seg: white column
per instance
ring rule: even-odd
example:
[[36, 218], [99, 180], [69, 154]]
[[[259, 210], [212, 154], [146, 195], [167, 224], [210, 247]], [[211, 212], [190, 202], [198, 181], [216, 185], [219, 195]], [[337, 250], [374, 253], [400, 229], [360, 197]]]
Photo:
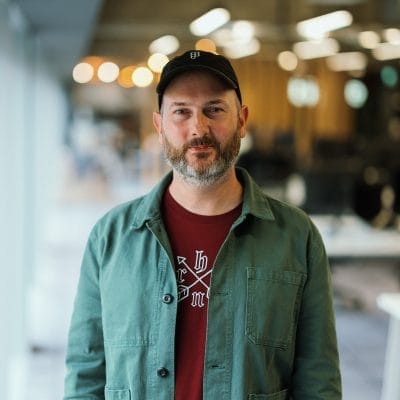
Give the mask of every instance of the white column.
[[24, 384], [25, 374], [29, 373], [26, 361], [29, 355], [29, 346], [27, 326], [27, 291], [37, 266], [38, 249], [42, 232], [41, 227], [44, 221], [54, 187], [57, 161], [63, 131], [65, 127], [66, 106], [64, 93], [59, 83], [51, 75], [40, 46], [33, 34], [27, 29], [26, 23], [15, 2], [0, 0], [0, 257], [0, 399], [14, 400], [27, 398], [22, 391], [27, 389]]
[[391, 400], [400, 399], [400, 293], [387, 293], [379, 296], [377, 302], [379, 307], [390, 315], [389, 331], [388, 334], [383, 381], [381, 400]]
[[10, 14], [10, 8], [6, 1], [1, 1], [0, 6], [0, 148], [0, 241], [1, 245], [0, 266], [0, 318], [1, 322], [0, 337], [0, 398], [9, 399], [10, 389], [9, 383], [12, 367], [15, 363], [26, 350], [25, 329], [25, 313], [26, 261], [29, 246], [26, 242], [28, 213], [26, 206], [26, 202], [29, 196], [26, 190], [28, 168], [27, 163], [27, 154], [30, 150], [25, 146], [25, 124], [27, 120], [25, 104], [26, 75], [24, 69], [26, 53], [26, 45], [23, 32], [16, 30], [17, 26], [12, 25]]

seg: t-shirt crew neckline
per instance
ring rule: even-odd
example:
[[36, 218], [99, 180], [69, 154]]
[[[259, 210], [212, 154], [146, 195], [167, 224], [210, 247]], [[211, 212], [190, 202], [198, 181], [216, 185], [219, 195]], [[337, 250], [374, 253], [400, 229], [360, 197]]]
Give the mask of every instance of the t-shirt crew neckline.
[[181, 205], [175, 200], [171, 194], [169, 188], [165, 192], [165, 201], [171, 211], [175, 213], [177, 217], [182, 218], [189, 219], [196, 223], [205, 224], [217, 224], [222, 223], [226, 220], [231, 220], [233, 215], [237, 215], [240, 211], [242, 207], [242, 202], [237, 206], [231, 210], [227, 212], [222, 214], [212, 215], [203, 215], [194, 213], [188, 210]]

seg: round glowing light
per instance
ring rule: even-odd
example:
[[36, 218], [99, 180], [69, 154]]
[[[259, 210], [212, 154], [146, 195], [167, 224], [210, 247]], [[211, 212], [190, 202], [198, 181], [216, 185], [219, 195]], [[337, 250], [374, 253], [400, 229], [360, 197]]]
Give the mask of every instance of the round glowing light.
[[260, 49], [261, 45], [257, 38], [253, 38], [252, 40], [244, 45], [242, 42], [231, 41], [224, 47], [224, 51], [225, 55], [229, 58], [236, 59], [246, 57], [258, 53]]
[[394, 28], [389, 28], [384, 31], [385, 40], [386, 39], [389, 43], [393, 44], [397, 44], [396, 45], [400, 44], [400, 29]]
[[286, 197], [289, 202], [295, 205], [300, 207], [300, 206], [304, 205], [307, 195], [307, 191], [306, 184], [304, 179], [301, 175], [297, 174], [292, 174], [289, 178], [287, 182], [286, 191]]
[[299, 22], [296, 26], [298, 33], [308, 39], [321, 39], [326, 36], [330, 32], [351, 25], [353, 21], [353, 17], [351, 13], [345, 10], [339, 10], [326, 14], [322, 15]]
[[289, 98], [290, 103], [297, 107], [301, 107], [306, 106], [312, 107], [317, 105], [320, 97], [320, 93], [319, 86], [315, 78], [311, 77], [304, 77], [306, 78], [293, 77], [289, 79], [287, 90], [288, 100]]
[[359, 33], [358, 38], [359, 43], [365, 48], [370, 49], [372, 49], [376, 47], [380, 42], [380, 38], [378, 34], [376, 32], [372, 31], [364, 31]]
[[221, 28], [216, 31], [212, 33], [212, 37], [216, 45], [224, 47], [226, 44], [232, 40], [232, 33], [230, 29], [225, 28]]
[[198, 50], [206, 51], [214, 53], [216, 53], [216, 44], [210, 39], [205, 38], [198, 40], [195, 45], [195, 49]]
[[179, 41], [175, 36], [171, 35], [166, 35], [156, 39], [152, 42], [150, 43], [149, 47], [149, 51], [152, 53], [161, 53], [167, 55], [171, 54], [178, 50], [178, 49], [180, 45]]
[[169, 59], [166, 55], [159, 53], [154, 53], [149, 57], [148, 61], [148, 65], [153, 72], [160, 73], [165, 65], [169, 60]]
[[293, 71], [297, 68], [298, 64], [298, 59], [296, 55], [293, 52], [289, 51], [282, 51], [278, 56], [278, 63], [281, 68], [287, 71]]
[[396, 86], [399, 80], [399, 75], [396, 69], [392, 66], [386, 65], [381, 69], [380, 74], [381, 79], [385, 86], [390, 87], [392, 88]]
[[81, 61], [88, 63], [93, 66], [93, 67], [96, 71], [100, 65], [104, 62], [104, 59], [102, 57], [96, 56], [87, 56]]
[[144, 67], [139, 67], [133, 72], [132, 77], [132, 79], [135, 85], [139, 87], [146, 87], [150, 85], [152, 83], [153, 79], [153, 73], [148, 68]]
[[94, 73], [94, 69], [92, 65], [88, 63], [84, 62], [77, 64], [73, 69], [72, 75], [75, 82], [83, 84], [83, 83], [87, 83], [93, 79]]
[[241, 20], [243, 21], [237, 21], [233, 23], [232, 30], [232, 35], [234, 40], [239, 40], [245, 43], [250, 41], [254, 36], [254, 28], [253, 24], [248, 21], [247, 21]]
[[293, 50], [297, 57], [304, 60], [325, 57], [327, 57], [337, 53], [340, 49], [339, 43], [336, 39], [332, 38], [324, 38], [326, 39], [309, 41], [297, 42], [293, 44]]
[[193, 21], [189, 26], [190, 30], [194, 35], [199, 36], [203, 36], [207, 35], [218, 28], [222, 26], [230, 20], [230, 14], [228, 10], [223, 8], [214, 8]]
[[132, 66], [127, 66], [120, 71], [118, 78], [118, 84], [122, 87], [127, 88], [131, 88], [135, 85], [134, 84], [132, 80], [132, 75], [136, 67]]
[[351, 79], [346, 83], [344, 91], [344, 95], [346, 102], [350, 107], [355, 108], [361, 108], [365, 103], [368, 97], [368, 90], [365, 84], [361, 81], [357, 79]]
[[111, 62], [103, 62], [99, 67], [97, 72], [99, 80], [105, 83], [109, 83], [113, 82], [118, 78], [119, 72], [119, 68], [115, 63]]

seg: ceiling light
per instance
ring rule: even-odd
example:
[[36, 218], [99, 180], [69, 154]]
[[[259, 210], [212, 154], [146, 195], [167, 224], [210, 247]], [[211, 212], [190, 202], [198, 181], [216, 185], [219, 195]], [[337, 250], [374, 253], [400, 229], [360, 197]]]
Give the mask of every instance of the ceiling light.
[[97, 72], [99, 80], [105, 83], [110, 83], [114, 81], [118, 78], [119, 72], [119, 68], [115, 63], [111, 62], [103, 62], [99, 67]]
[[367, 100], [368, 96], [368, 90], [365, 84], [361, 81], [357, 79], [351, 79], [345, 84], [344, 93], [345, 100], [348, 105], [353, 108], [360, 108], [364, 105]]
[[94, 74], [94, 69], [92, 65], [88, 63], [84, 62], [77, 64], [73, 69], [72, 75], [75, 82], [80, 83], [88, 83], [93, 78]]
[[380, 72], [381, 81], [382, 81], [385, 86], [392, 88], [396, 87], [398, 83], [399, 79], [399, 74], [397, 70], [397, 69], [390, 65], [387, 65], [383, 66]]
[[194, 35], [199, 36], [203, 36], [208, 34], [220, 27], [226, 23], [230, 20], [230, 15], [229, 11], [223, 8], [216, 8], [211, 10], [194, 20], [190, 25], [190, 30]]
[[293, 50], [296, 55], [301, 59], [311, 59], [330, 56], [338, 52], [339, 50], [339, 44], [335, 39], [331, 38], [327, 38], [322, 40], [316, 41], [308, 41], [295, 43], [293, 46]]
[[289, 51], [284, 51], [280, 53], [279, 53], [277, 61], [278, 61], [279, 66], [283, 69], [287, 71], [294, 71], [297, 67], [298, 63], [298, 59], [296, 55], [293, 52]]
[[378, 60], [382, 61], [396, 59], [400, 58], [400, 45], [397, 45], [389, 43], [381, 43], [372, 50], [372, 53], [374, 57]]
[[152, 71], [156, 72], [157, 73], [161, 73], [162, 70], [165, 65], [169, 60], [167, 56], [163, 54], [159, 53], [154, 53], [149, 57], [148, 61], [148, 65]]
[[367, 57], [364, 53], [360, 52], [345, 52], [343, 53], [339, 53], [328, 57], [326, 61], [329, 68], [334, 71], [351, 71], [364, 70], [367, 65]]
[[118, 83], [121, 87], [126, 88], [131, 88], [135, 85], [134, 84], [132, 80], [132, 73], [134, 72], [135, 68], [134, 66], [128, 66], [120, 70], [120, 72], [118, 78]]
[[153, 73], [146, 67], [139, 67], [133, 72], [132, 77], [132, 79], [135, 85], [139, 87], [146, 87], [150, 85], [153, 80]]
[[249, 42], [254, 36], [254, 26], [251, 22], [242, 20], [244, 21], [237, 21], [232, 24], [232, 37], [236, 40], [240, 40], [244, 42]]
[[303, 78], [297, 77], [291, 77], [288, 82], [287, 91], [287, 95], [289, 100], [291, 104], [297, 107], [301, 107], [306, 106], [312, 107], [317, 105], [319, 101], [320, 97], [320, 91], [318, 83], [315, 78], [311, 76], [308, 76]]
[[372, 49], [376, 47], [379, 43], [380, 42], [380, 38], [378, 34], [376, 32], [372, 31], [362, 31], [364, 32], [360, 32], [358, 36], [358, 40], [361, 46], [368, 49]]
[[196, 42], [195, 47], [196, 50], [208, 51], [209, 52], [216, 53], [216, 45], [211, 39], [203, 38]]
[[400, 44], [400, 29], [394, 28], [390, 28], [385, 30], [384, 31], [384, 36], [387, 41], [388, 42], [392, 44]]
[[231, 29], [225, 28], [221, 28], [223, 29], [218, 29], [217, 31], [213, 32], [212, 37], [217, 46], [221, 46], [222, 47], [227, 43], [232, 40], [232, 33]]
[[224, 52], [227, 57], [234, 59], [246, 57], [258, 53], [260, 49], [260, 43], [258, 39], [254, 38], [245, 44], [240, 41], [238, 42], [233, 42], [229, 43], [229, 45], [224, 47]]
[[149, 48], [150, 53], [160, 53], [166, 55], [172, 54], [173, 53], [177, 51], [180, 45], [178, 40], [175, 36], [171, 35], [166, 35], [157, 39], [150, 43]]
[[342, 28], [351, 25], [353, 18], [350, 12], [343, 10], [341, 10], [302, 21], [297, 24], [297, 30], [299, 34], [309, 39], [320, 39], [324, 37], [328, 32]]

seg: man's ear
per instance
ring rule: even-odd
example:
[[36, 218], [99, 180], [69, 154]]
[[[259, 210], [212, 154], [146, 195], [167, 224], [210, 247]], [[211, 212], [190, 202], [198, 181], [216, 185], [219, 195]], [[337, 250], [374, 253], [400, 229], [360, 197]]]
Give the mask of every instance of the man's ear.
[[158, 134], [159, 142], [161, 143], [163, 142], [162, 137], [162, 118], [160, 113], [155, 111], [154, 113], [153, 111], [153, 124]]
[[247, 106], [246, 105], [242, 105], [239, 114], [239, 121], [240, 127], [239, 125], [240, 131], [240, 137], [243, 138], [246, 136], [246, 124], [248, 117], [249, 111]]

